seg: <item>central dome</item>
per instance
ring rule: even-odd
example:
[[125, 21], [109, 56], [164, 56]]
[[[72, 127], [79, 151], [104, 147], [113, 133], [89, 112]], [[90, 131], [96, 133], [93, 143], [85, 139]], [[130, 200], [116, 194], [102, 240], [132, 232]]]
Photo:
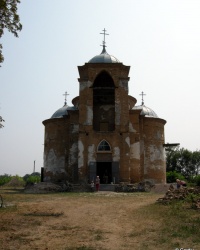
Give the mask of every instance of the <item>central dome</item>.
[[120, 62], [117, 58], [113, 56], [108, 54], [105, 49], [105, 46], [103, 46], [103, 49], [100, 55], [98, 55], [89, 60], [88, 63], [120, 63]]

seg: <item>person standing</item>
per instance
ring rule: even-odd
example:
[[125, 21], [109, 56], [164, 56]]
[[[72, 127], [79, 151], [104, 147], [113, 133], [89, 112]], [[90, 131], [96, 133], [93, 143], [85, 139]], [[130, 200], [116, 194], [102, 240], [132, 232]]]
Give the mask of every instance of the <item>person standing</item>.
[[94, 192], [94, 181], [92, 181], [90, 187], [91, 185], [91, 191]]
[[97, 193], [99, 191], [100, 183], [100, 181], [99, 176], [97, 176], [95, 181], [96, 189]]

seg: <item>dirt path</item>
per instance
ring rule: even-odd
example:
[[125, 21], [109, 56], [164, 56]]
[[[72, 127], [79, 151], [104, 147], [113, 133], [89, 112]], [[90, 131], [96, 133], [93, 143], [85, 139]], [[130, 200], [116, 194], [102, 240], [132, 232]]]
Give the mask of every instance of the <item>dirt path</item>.
[[16, 207], [4, 208], [5, 212], [1, 212], [1, 216], [0, 225], [1, 229], [0, 240], [1, 249], [44, 249], [49, 250], [72, 249], [81, 249], [85, 250], [96, 249], [114, 250], [133, 249], [144, 249], [147, 239], [154, 237], [155, 231], [159, 226], [158, 222], [149, 218], [140, 212], [141, 209], [154, 203], [161, 196], [158, 194], [134, 193], [129, 194], [109, 192], [100, 192], [87, 194], [82, 193], [74, 195], [36, 195], [32, 198], [17, 202]]

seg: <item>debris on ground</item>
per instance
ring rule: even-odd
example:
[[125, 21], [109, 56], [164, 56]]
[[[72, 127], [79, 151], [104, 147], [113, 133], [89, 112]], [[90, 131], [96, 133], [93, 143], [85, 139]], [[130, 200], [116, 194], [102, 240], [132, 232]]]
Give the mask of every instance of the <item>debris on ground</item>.
[[199, 186], [193, 187], [182, 187], [178, 189], [174, 188], [173, 184], [172, 186], [171, 184], [168, 190], [163, 198], [160, 198], [156, 201], [164, 204], [168, 204], [174, 200], [185, 200], [189, 198], [192, 203], [192, 208], [199, 209], [200, 209], [200, 188]]
[[89, 190], [88, 185], [82, 184], [72, 184], [68, 182], [62, 183], [43, 182], [41, 182], [39, 183], [31, 184], [30, 184], [25, 187], [24, 192], [27, 193], [45, 193], [62, 192], [85, 192]]
[[62, 187], [59, 185], [53, 183], [47, 182], [42, 182], [38, 183], [29, 185], [26, 186], [24, 190], [25, 193], [47, 193], [56, 192], [60, 192], [62, 191]]
[[17, 178], [19, 177], [13, 177], [9, 182], [3, 185], [4, 187], [8, 186], [9, 187], [15, 187], [13, 188], [18, 187], [23, 187], [25, 184], [25, 182], [19, 179]]

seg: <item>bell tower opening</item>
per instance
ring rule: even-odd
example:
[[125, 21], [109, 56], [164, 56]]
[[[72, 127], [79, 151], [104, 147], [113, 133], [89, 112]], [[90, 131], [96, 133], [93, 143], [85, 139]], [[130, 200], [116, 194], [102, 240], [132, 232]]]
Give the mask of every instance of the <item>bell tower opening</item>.
[[114, 82], [112, 78], [106, 71], [102, 71], [96, 78], [94, 82], [93, 89], [93, 129], [96, 131], [114, 131], [115, 129], [115, 87]]

